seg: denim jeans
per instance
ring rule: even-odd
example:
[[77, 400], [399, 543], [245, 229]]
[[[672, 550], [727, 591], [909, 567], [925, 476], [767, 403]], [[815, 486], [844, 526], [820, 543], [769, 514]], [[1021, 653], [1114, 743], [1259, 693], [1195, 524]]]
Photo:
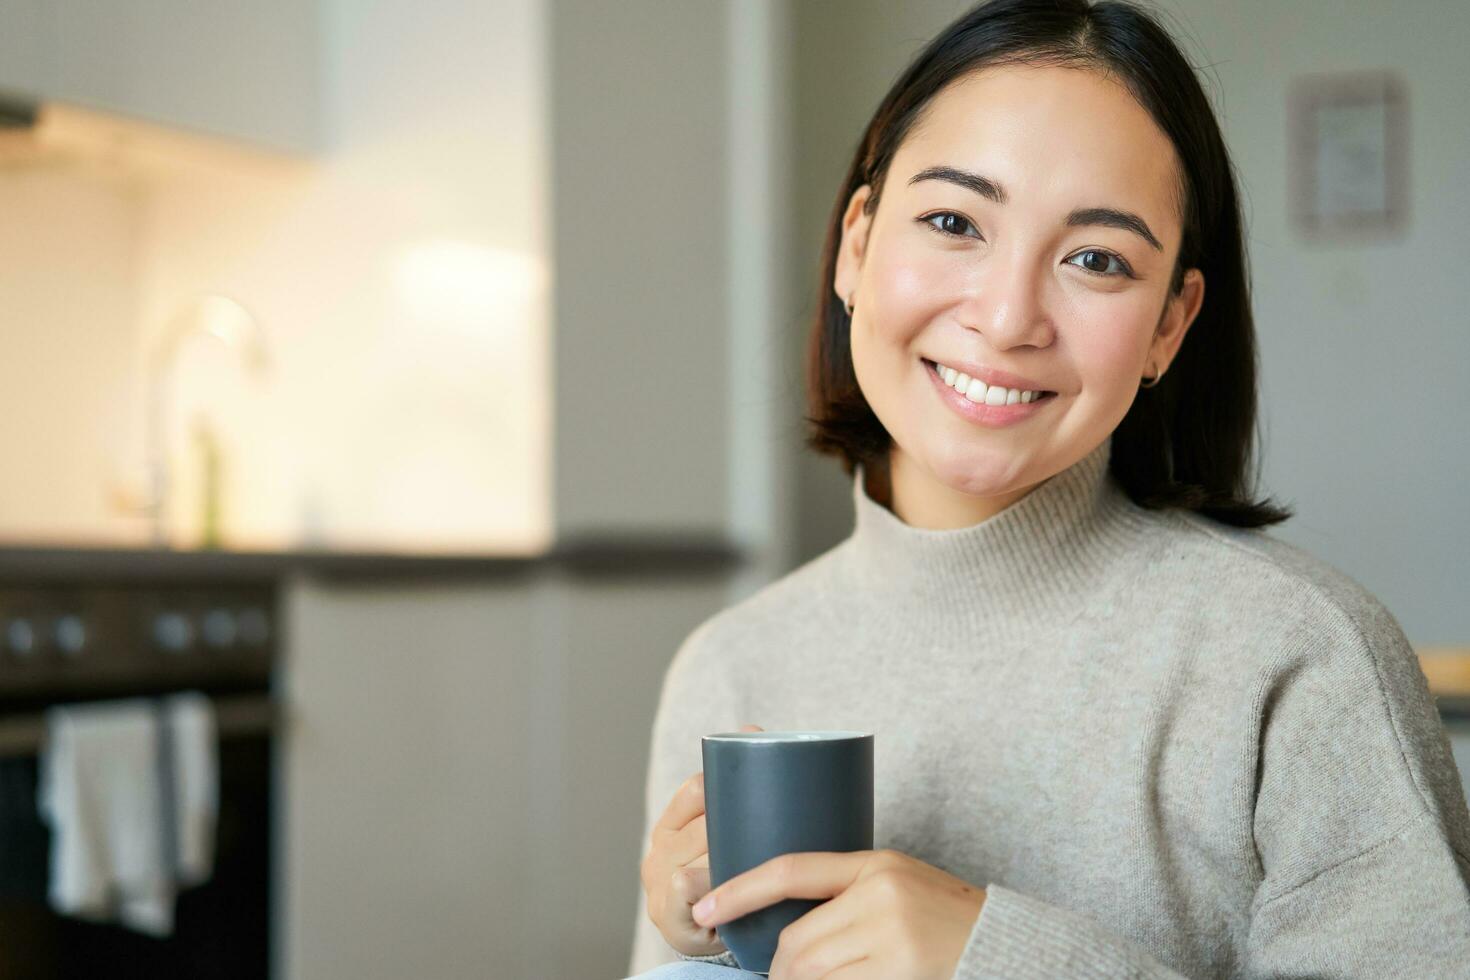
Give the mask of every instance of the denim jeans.
[[766, 980], [762, 975], [712, 963], [688, 961], [690, 962], [667, 963], [628, 980]]

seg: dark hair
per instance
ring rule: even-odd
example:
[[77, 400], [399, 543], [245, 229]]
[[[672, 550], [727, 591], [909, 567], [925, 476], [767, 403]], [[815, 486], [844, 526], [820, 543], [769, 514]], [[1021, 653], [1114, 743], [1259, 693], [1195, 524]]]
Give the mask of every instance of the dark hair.
[[869, 122], [832, 209], [822, 256], [818, 301], [807, 349], [809, 449], [840, 457], [850, 478], [859, 463], [871, 472], [885, 470], [891, 439], [859, 389], [851, 359], [849, 314], [832, 289], [845, 209], [854, 192], [866, 183], [872, 188], [864, 212], [876, 211], [890, 162], [932, 98], [951, 82], [982, 68], [1010, 63], [1093, 68], [1121, 81], [1172, 141], [1182, 166], [1183, 235], [1169, 290], [1178, 295], [1186, 269], [1199, 267], [1207, 284], [1203, 304], [1169, 370], [1155, 387], [1143, 388], [1113, 434], [1110, 471], [1135, 503], [1152, 509], [1187, 508], [1233, 526], [1253, 527], [1284, 521], [1292, 510], [1250, 500], [1245, 477], [1256, 447], [1257, 359], [1247, 266], [1234, 170], [1212, 109], [1189, 63], [1164, 29], [1144, 9], [1122, 0], [991, 0], [969, 10], [931, 41], [898, 78]]

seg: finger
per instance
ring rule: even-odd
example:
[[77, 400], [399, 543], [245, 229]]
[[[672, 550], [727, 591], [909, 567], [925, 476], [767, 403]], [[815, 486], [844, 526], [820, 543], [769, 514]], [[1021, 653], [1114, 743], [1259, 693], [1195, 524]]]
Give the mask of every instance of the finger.
[[667, 920], [701, 945], [716, 948], [723, 945], [713, 927], [705, 927], [698, 924], [689, 908], [710, 890], [710, 870], [706, 867], [676, 868], [669, 880], [669, 892], [664, 900], [664, 910]]
[[710, 874], [707, 867], [685, 867], [674, 870], [671, 880], [672, 891], [684, 905], [684, 917], [693, 920], [688, 908], [710, 891]]
[[726, 922], [786, 898], [830, 898], [850, 887], [873, 851], [853, 852], [800, 852], [781, 855], [730, 879], [711, 892], [694, 909], [694, 916], [701, 925], [711, 926]]
[[706, 824], [707, 820], [706, 814], [702, 813], [690, 821], [684, 828], [668, 838], [666, 845], [668, 856], [679, 866], [688, 866], [703, 855], [707, 855], [708, 848]]
[[663, 910], [662, 921], [673, 927], [690, 940], [708, 948], [711, 953], [721, 944], [716, 929], [702, 927], [691, 918], [691, 903], [708, 890], [709, 882], [707, 869], [677, 869], [669, 876], [670, 887], [663, 892]]
[[[797, 957], [810, 947], [847, 930], [859, 922], [859, 904], [851, 899], [854, 892], [846, 891], [807, 912], [781, 930], [771, 976], [776, 976], [775, 964], [783, 962], [789, 969], [793, 957]], [[825, 971], [811, 971], [811, 976], [823, 976]], [[841, 964], [831, 964], [829, 969]]]
[[[654, 827], [655, 834], [683, 831], [690, 823], [705, 812], [704, 789], [704, 775], [702, 771], [693, 774], [682, 783]], [[741, 731], [764, 731], [758, 725], [741, 726]], [[694, 854], [702, 853], [705, 847], [700, 847]], [[697, 832], [700, 838], [704, 837], [703, 832]], [[686, 863], [690, 858], [686, 857], [682, 863]]]
[[693, 818], [704, 812], [703, 773], [699, 772], [690, 776], [679, 786], [665, 810], [655, 825], [655, 832], [674, 832], [680, 830]]
[[827, 974], [823, 980], [877, 980], [882, 976], [874, 966], [874, 960], [868, 956], [849, 963]]
[[787, 930], [783, 930], [769, 972], [769, 980], [786, 980], [791, 977], [805, 978], [810, 977], [830, 978], [849, 965], [860, 963], [869, 957], [871, 942], [870, 931], [857, 925], [820, 935], [804, 946], [788, 948]]

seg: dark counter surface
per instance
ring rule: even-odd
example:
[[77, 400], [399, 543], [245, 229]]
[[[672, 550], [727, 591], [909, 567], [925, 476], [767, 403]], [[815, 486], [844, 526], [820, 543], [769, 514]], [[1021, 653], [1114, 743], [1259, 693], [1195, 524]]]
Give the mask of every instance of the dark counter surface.
[[335, 550], [259, 551], [117, 548], [0, 546], [0, 582], [23, 584], [111, 581], [250, 581], [273, 580], [297, 573], [334, 581], [406, 581], [428, 579], [485, 579], [540, 574], [550, 570], [578, 576], [681, 575], [723, 572], [738, 566], [742, 558], [736, 546], [716, 536], [651, 534], [620, 534], [577, 538], [557, 543], [549, 552], [533, 556], [478, 554], [363, 552]]
[[1470, 725], [1470, 697], [1454, 694], [1443, 694], [1436, 696], [1435, 700], [1441, 717], [1447, 723], [1452, 721], [1460, 725]]

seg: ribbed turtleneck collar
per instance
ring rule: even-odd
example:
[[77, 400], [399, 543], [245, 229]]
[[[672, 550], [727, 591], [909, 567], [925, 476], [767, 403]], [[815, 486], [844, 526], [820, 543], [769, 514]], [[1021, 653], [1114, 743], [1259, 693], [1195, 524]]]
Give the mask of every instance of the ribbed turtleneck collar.
[[849, 550], [856, 588], [862, 589], [873, 608], [890, 610], [925, 633], [958, 629], [998, 641], [1024, 639], [1070, 620], [1088, 597], [1112, 583], [1137, 553], [1149, 522], [1148, 513], [1135, 506], [1108, 472], [1111, 437], [1076, 463], [1050, 478], [1003, 511], [975, 525], [956, 529], [923, 529], [910, 526], [867, 494], [861, 466], [854, 473], [852, 492], [857, 516]]

